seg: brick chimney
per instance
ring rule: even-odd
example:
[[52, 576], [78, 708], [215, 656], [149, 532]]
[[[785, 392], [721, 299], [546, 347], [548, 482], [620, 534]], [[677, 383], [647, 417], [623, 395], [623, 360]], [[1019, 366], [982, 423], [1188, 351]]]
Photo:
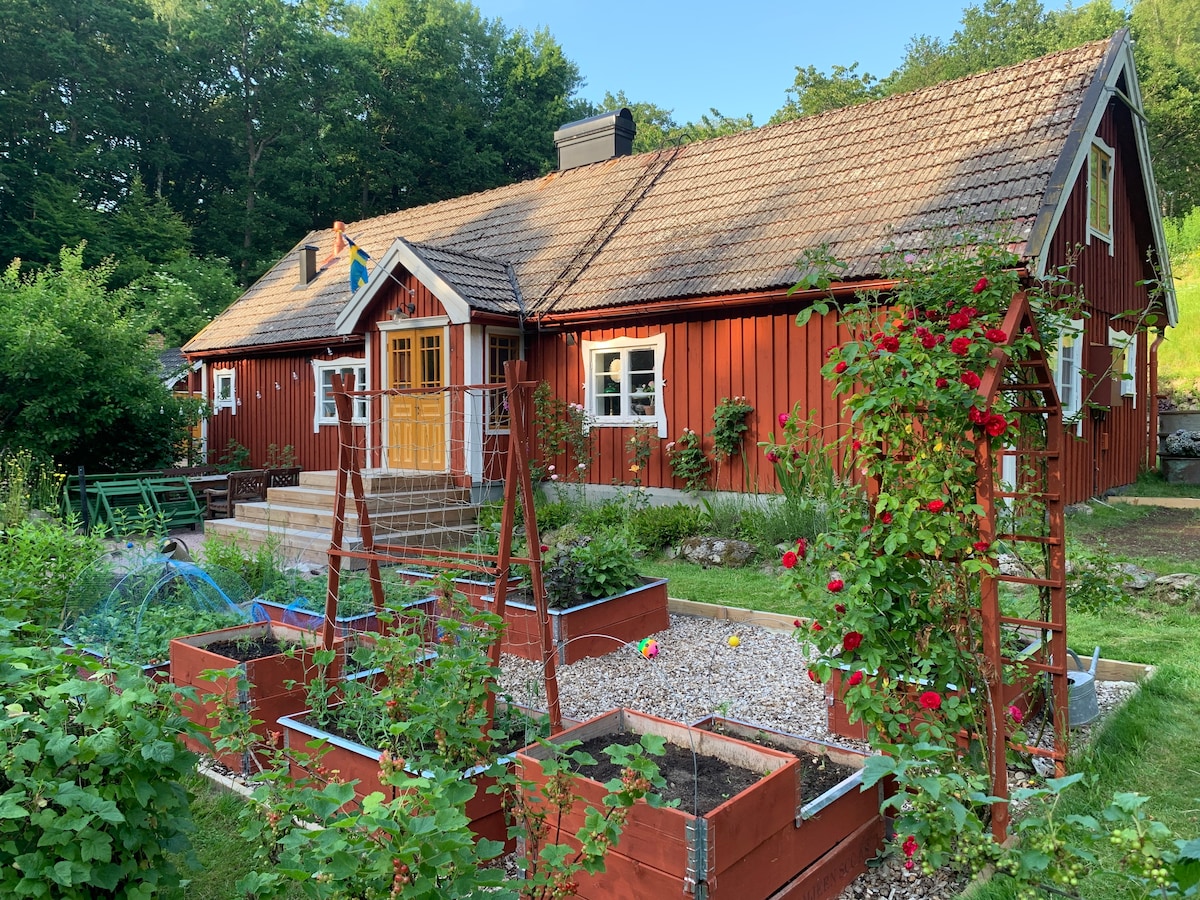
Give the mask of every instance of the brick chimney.
[[636, 129], [630, 109], [624, 107], [618, 111], [601, 114], [564, 125], [554, 133], [554, 138], [560, 171], [631, 154], [633, 141]]

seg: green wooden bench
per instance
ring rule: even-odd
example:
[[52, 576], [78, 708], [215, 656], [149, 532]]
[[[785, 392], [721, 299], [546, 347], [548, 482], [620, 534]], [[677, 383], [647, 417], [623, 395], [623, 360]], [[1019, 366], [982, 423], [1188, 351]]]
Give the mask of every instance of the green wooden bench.
[[145, 493], [149, 496], [154, 512], [160, 515], [169, 530], [187, 525], [193, 532], [204, 519], [204, 511], [186, 477], [175, 476], [141, 478]]
[[103, 522], [110, 527], [116, 528], [120, 524], [128, 522], [154, 510], [153, 500], [146, 490], [143, 480], [138, 478], [119, 480], [101, 480], [93, 483], [89, 480], [87, 487], [89, 498], [95, 493], [97, 500], [95, 522]]

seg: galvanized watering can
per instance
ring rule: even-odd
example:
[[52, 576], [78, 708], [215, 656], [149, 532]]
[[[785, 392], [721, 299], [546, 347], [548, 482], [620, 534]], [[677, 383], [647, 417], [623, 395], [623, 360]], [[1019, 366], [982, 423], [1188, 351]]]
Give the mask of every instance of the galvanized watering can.
[[1099, 716], [1095, 679], [1100, 652], [1100, 648], [1096, 647], [1089, 668], [1085, 670], [1080, 657], [1073, 651], [1068, 648], [1067, 653], [1072, 657], [1079, 671], [1067, 671], [1069, 683], [1069, 719], [1071, 727], [1079, 727], [1092, 721]]

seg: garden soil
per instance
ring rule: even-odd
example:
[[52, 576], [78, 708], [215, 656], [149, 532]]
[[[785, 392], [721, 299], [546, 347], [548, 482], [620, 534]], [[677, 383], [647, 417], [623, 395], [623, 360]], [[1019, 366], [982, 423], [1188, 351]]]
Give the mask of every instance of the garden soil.
[[1200, 517], [1196, 510], [1154, 507], [1145, 507], [1147, 514], [1139, 519], [1117, 526], [1109, 526], [1101, 531], [1076, 530], [1074, 537], [1092, 549], [1105, 549], [1122, 556], [1136, 558], [1159, 557], [1178, 560], [1187, 560], [1193, 557], [1200, 544]]

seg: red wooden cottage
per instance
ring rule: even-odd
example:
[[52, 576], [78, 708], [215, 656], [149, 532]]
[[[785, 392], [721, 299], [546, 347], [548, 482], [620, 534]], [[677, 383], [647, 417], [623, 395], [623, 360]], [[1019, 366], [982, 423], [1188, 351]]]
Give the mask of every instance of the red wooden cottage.
[[[504, 360], [521, 356], [561, 399], [584, 405], [593, 419], [596, 458], [587, 478], [597, 486], [629, 481], [626, 441], [637, 423], [650, 427], [660, 440], [639, 480], [649, 488], [678, 488], [662, 449], [687, 426], [703, 434], [720, 399], [743, 394], [754, 408], [746, 446], [767, 438], [778, 414], [799, 401], [831, 424], [839, 412], [818, 370], [840, 331], [833, 314], [796, 327], [795, 315], [814, 295], [790, 293], [801, 252], [824, 245], [847, 265], [835, 293], [889, 286], [880, 274], [883, 249], [920, 253], [940, 228], [1008, 228], [1032, 278], [1041, 276], [1078, 254], [1071, 278], [1085, 289], [1092, 315], [1056, 347], [1056, 377], [1066, 413], [1102, 396], [1107, 408], [1081, 412], [1065, 463], [1067, 500], [1076, 502], [1132, 481], [1155, 456], [1155, 353], [1164, 326], [1177, 318], [1173, 294], [1163, 294], [1156, 336], [1137, 331], [1125, 312], [1149, 305], [1150, 258], [1167, 263], [1129, 35], [1123, 30], [1111, 39], [880, 101], [683, 146], [630, 156], [634, 124], [627, 109], [573, 124], [555, 134], [561, 168], [543, 178], [348, 224], [344, 232], [371, 256], [369, 280], [351, 293], [348, 251], [321, 267], [335, 245], [335, 231], [314, 231], [184, 348], [213, 404], [206, 437], [213, 458], [234, 439], [261, 465], [270, 445], [291, 445], [304, 469], [333, 469], [337, 460], [337, 430], [330, 390], [332, 372], [353, 372], [359, 386], [412, 388], [499, 381]], [[452, 426], [444, 403], [401, 398], [359, 413], [380, 424], [368, 438], [369, 466], [400, 471], [441, 471], [451, 464], [442, 437]], [[459, 441], [471, 479], [481, 484], [499, 475], [486, 450], [503, 445], [503, 419], [484, 415]], [[756, 451], [727, 465], [721, 485], [774, 487], [771, 466]], [[1087, 373], [1103, 371], [1114, 354], [1133, 378], [1098, 387]], [[423, 432], [431, 452], [408, 452], [406, 432]]]

